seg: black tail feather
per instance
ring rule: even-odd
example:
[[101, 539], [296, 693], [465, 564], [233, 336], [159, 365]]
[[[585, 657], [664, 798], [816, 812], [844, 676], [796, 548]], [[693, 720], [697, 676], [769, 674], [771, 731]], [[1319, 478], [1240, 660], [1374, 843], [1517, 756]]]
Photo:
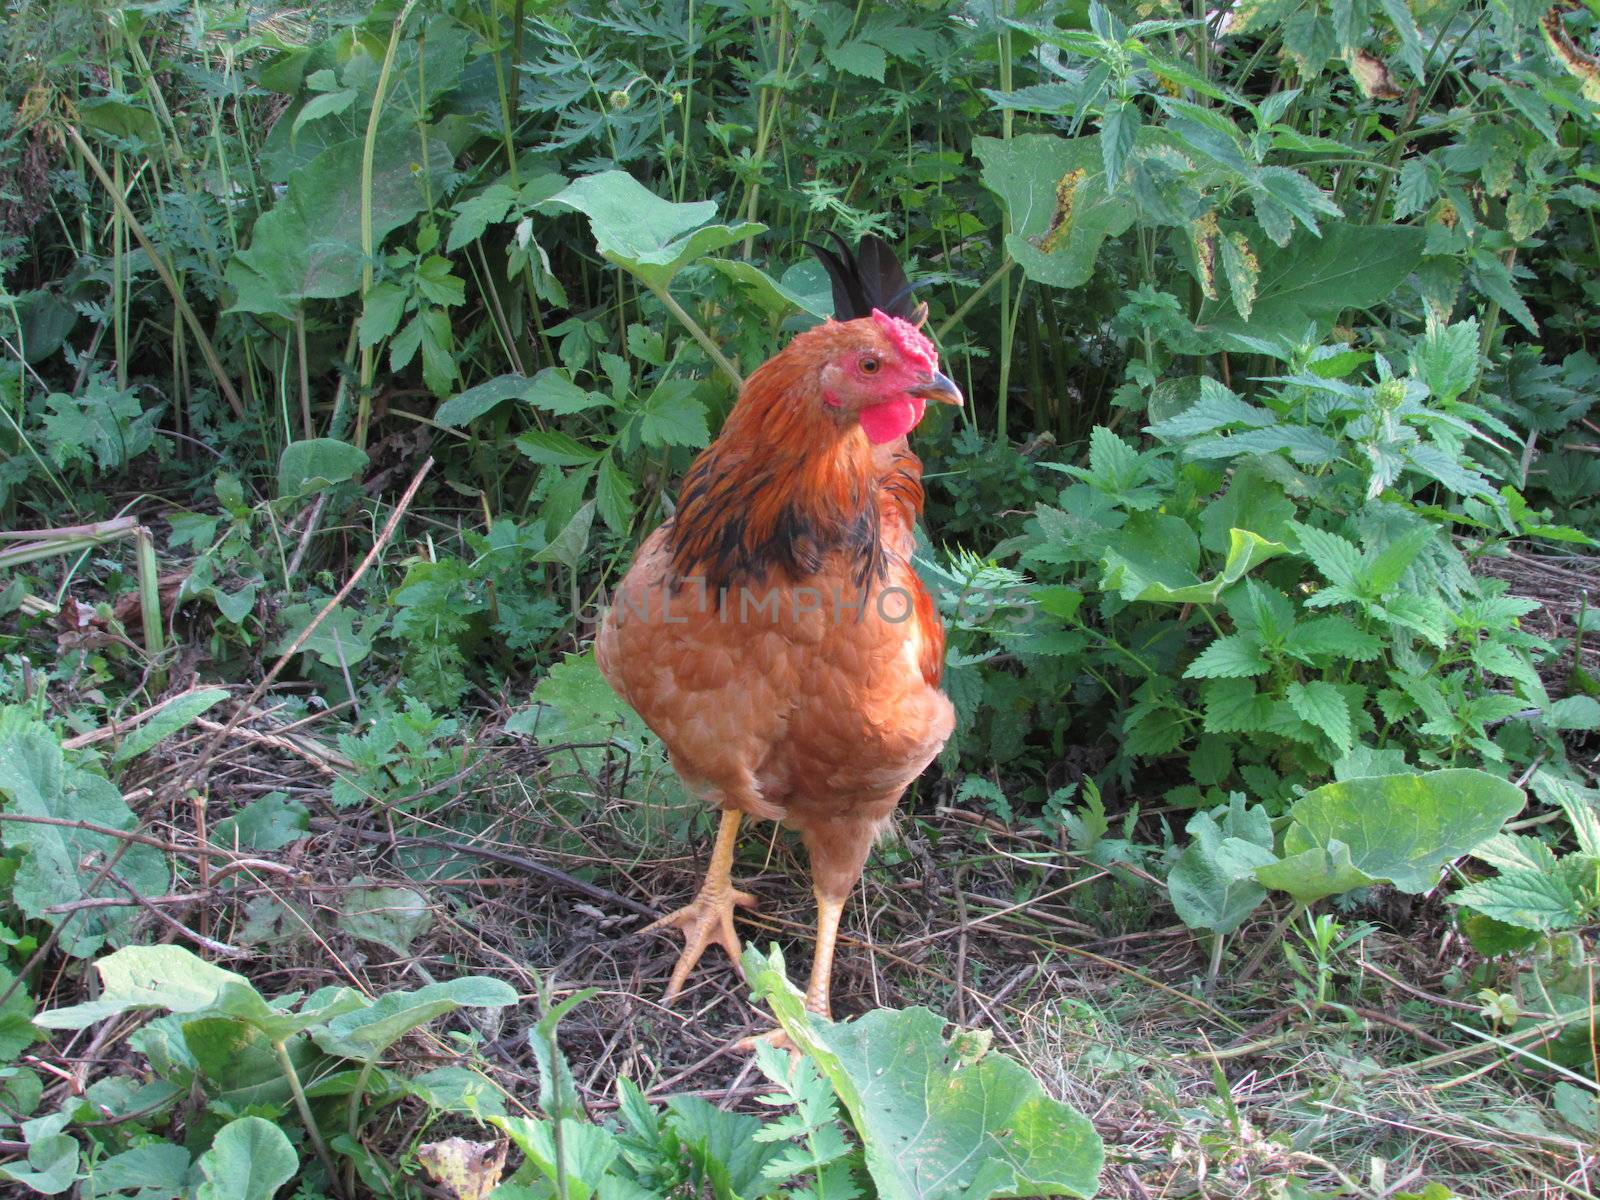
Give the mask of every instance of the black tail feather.
[[803, 243], [814, 252], [829, 276], [832, 286], [836, 320], [844, 321], [869, 316], [874, 309], [918, 323], [926, 316], [926, 306], [912, 301], [913, 285], [891, 249], [883, 239], [871, 234], [863, 236], [853, 250], [836, 232], [829, 230], [827, 234], [837, 246], [837, 250], [809, 241]]

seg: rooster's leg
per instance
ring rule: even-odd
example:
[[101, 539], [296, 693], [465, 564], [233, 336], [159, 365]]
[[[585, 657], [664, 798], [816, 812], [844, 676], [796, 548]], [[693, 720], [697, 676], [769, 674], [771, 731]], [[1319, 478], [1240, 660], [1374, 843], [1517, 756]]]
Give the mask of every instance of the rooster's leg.
[[731, 873], [735, 843], [742, 815], [738, 810], [724, 810], [705, 881], [695, 899], [688, 905], [652, 923], [645, 931], [671, 926], [683, 930], [685, 946], [673, 970], [664, 998], [669, 1003], [678, 996], [688, 975], [709, 945], [714, 943], [722, 946], [742, 975], [740, 943], [733, 926], [734, 905], [755, 906], [756, 897], [732, 888]]
[[845, 900], [828, 898], [817, 894], [817, 932], [813, 964], [805, 1002], [807, 1009], [831, 1021], [830, 989], [832, 968], [838, 929]]

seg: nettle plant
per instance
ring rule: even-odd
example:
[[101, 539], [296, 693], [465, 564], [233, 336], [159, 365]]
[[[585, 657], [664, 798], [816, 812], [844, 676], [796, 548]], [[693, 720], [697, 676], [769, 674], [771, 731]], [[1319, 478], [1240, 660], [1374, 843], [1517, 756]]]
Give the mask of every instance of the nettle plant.
[[1518, 466], [1502, 421], [1464, 397], [1475, 380], [1476, 327], [1433, 323], [1414, 348], [1404, 377], [1380, 356], [1367, 383], [1350, 378], [1366, 357], [1336, 346], [1311, 350], [1249, 402], [1209, 377], [1193, 381], [1192, 398], [1157, 397], [1150, 412], [1154, 445], [1139, 450], [1104, 427], [1093, 432], [1087, 467], [1045, 464], [1071, 477], [1053, 504], [1040, 504], [1022, 535], [1001, 545], [1040, 581], [1029, 624], [995, 636], [1024, 662], [1043, 657], [1071, 675], [1078, 699], [1111, 700], [1122, 737], [1116, 770], [1128, 780], [1137, 762], [1185, 752], [1191, 780], [1168, 792], [1170, 802], [1211, 807], [1239, 786], [1278, 813], [1300, 785], [1342, 773], [1529, 761], [1542, 754], [1564, 762], [1561, 732], [1600, 724], [1600, 707], [1585, 697], [1551, 699], [1535, 669], [1550, 647], [1518, 624], [1535, 603], [1506, 595], [1504, 583], [1474, 576], [1469, 561], [1515, 536], [1581, 537], [1535, 514], [1511, 483]]

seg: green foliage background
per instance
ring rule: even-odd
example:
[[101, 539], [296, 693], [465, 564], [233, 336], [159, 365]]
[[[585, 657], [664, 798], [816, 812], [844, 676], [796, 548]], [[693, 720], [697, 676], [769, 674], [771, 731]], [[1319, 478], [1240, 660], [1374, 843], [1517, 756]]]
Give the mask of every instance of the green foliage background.
[[[0, 551], [0, 793], [8, 813], [130, 830], [140, 820], [113, 782], [122, 768], [218, 702], [182, 698], [108, 762], [62, 742], [157, 701], [185, 653], [208, 681], [253, 683], [290, 650], [288, 717], [349, 703], [329, 805], [458, 819], [485, 710], [515, 697], [500, 735], [569, 744], [581, 774], [629, 755], [627, 835], [644, 848], [684, 836], [689, 821], [659, 747], [607, 691], [583, 651], [599, 604], [732, 404], [738, 380], [829, 308], [826, 282], [801, 243], [826, 231], [887, 236], [908, 262], [967, 411], [931, 414], [914, 440], [928, 467], [930, 538], [918, 560], [952, 629], [946, 681], [961, 721], [926, 791], [1039, 830], [1111, 875], [1091, 891], [1098, 920], [1137, 927], [1167, 905], [1209, 941], [1213, 979], [1232, 937], [1274, 890], [1303, 908], [1378, 883], [1426, 893], [1450, 861], [1477, 856], [1450, 899], [1479, 952], [1556, 971], [1557, 1012], [1580, 1005], [1571, 933], [1595, 913], [1597, 681], [1584, 656], [1588, 604], [1550, 636], [1488, 564], [1535, 548], [1592, 577], [1600, 472], [1593, 434], [1600, 153], [1594, 11], [1513, 0], [1256, 0], [1217, 7], [1063, 3], [646, 2], [621, 4], [412, 1], [316, 8], [206, 3], [8, 5], [0, 19], [0, 524], [55, 533]], [[110, 834], [26, 821], [4, 826], [10, 941], [23, 962], [49, 928], [75, 960], [128, 940], [134, 913], [115, 907], [67, 925], [47, 911], [89, 894]], [[303, 641], [428, 457], [435, 463], [396, 543]], [[305, 829], [306, 807], [282, 795], [228, 817], [266, 852]], [[160, 852], [135, 844], [120, 870], [146, 896], [181, 881]], [[587, 793], [573, 786], [548, 802], [581, 817]], [[1523, 797], [1531, 789], [1534, 824], [1502, 833]], [[1417, 835], [1402, 863], [1387, 844], [1402, 825]], [[77, 607], [90, 638], [58, 636]], [[840, 1154], [809, 1161], [822, 1181]]]

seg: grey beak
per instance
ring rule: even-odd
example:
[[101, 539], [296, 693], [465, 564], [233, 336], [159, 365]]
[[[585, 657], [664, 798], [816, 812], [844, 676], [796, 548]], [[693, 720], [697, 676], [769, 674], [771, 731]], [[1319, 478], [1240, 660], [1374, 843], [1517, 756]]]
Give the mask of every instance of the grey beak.
[[911, 388], [909, 394], [928, 400], [960, 406], [964, 404], [964, 397], [953, 381], [941, 372], [934, 372], [927, 383]]

